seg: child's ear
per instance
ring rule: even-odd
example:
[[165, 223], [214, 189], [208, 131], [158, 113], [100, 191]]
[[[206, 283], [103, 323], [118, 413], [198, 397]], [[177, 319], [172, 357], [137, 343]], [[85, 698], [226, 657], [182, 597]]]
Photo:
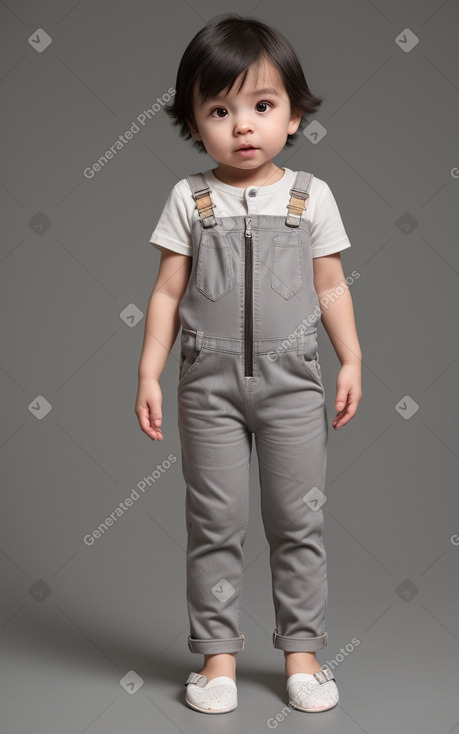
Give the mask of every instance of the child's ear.
[[292, 109], [291, 112], [290, 119], [288, 127], [288, 134], [292, 135], [296, 132], [300, 124], [302, 117], [302, 110]]
[[195, 127], [191, 121], [187, 121], [187, 124], [191, 134], [194, 139], [200, 141], [201, 139], [199, 132], [196, 127]]

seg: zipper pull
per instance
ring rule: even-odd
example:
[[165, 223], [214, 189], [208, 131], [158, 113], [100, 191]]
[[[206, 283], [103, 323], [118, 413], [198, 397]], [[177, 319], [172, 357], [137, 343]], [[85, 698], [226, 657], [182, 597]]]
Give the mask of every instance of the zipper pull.
[[252, 237], [252, 221], [250, 217], [245, 217], [245, 236], [248, 237]]

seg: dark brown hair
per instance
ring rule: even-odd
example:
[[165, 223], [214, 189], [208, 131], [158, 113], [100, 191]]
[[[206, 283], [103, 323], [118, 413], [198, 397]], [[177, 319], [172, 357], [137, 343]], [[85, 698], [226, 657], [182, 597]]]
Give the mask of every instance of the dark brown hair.
[[[249, 67], [265, 58], [272, 62], [280, 73], [290, 100], [291, 108], [303, 111], [303, 115], [297, 133], [288, 136], [285, 147], [290, 147], [307, 124], [304, 116], [315, 112], [322, 103], [324, 98], [313, 95], [308, 86], [301, 65], [295, 52], [284, 36], [257, 19], [231, 14], [215, 17], [196, 34], [187, 47], [180, 61], [175, 87], [176, 91], [173, 102], [163, 108], [173, 119], [173, 125], [180, 125], [180, 135], [187, 140], [192, 138], [188, 123], [196, 127], [193, 111], [193, 90], [197, 81], [199, 93], [203, 102], [225, 90], [229, 91], [240, 74], [244, 73], [239, 92], [245, 82]], [[199, 152], [206, 152], [203, 142], [194, 140], [193, 145]]]

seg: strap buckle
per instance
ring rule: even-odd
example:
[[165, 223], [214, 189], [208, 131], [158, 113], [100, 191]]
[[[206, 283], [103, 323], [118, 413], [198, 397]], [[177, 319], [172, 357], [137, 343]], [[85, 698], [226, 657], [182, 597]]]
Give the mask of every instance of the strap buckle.
[[309, 193], [293, 188], [290, 191], [290, 201], [286, 208], [288, 209], [288, 214], [286, 220], [286, 225], [294, 227], [299, 227], [302, 215], [305, 210], [306, 201], [309, 197]]
[[210, 195], [213, 191], [207, 187], [205, 188], [196, 190], [193, 194], [193, 197], [196, 202], [197, 208], [204, 227], [211, 227], [216, 225], [217, 223], [213, 210], [215, 205], [214, 205]]

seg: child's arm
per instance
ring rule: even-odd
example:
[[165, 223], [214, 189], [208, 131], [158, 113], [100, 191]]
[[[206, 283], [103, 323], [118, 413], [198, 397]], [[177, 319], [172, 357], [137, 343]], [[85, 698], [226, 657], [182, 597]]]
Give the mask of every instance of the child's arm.
[[177, 336], [180, 326], [178, 308], [188, 283], [193, 258], [163, 248], [157, 278], [149, 302], [145, 324], [144, 339], [138, 370], [139, 382], [135, 410], [142, 430], [153, 439], [164, 440], [160, 427], [162, 420], [162, 396], [159, 380]]
[[335, 430], [349, 422], [355, 414], [362, 395], [361, 386], [361, 368], [362, 356], [355, 325], [353, 304], [351, 296], [342, 267], [340, 252], [321, 257], [313, 258], [314, 276], [314, 284], [320, 303], [323, 324], [342, 366], [337, 377], [337, 392], [335, 402], [335, 407], [339, 412], [332, 423]]

